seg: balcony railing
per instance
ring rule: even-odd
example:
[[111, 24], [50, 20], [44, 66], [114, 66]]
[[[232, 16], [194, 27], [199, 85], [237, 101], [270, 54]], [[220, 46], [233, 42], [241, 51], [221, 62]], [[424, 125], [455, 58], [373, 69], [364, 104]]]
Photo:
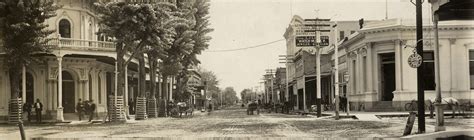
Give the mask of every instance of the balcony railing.
[[66, 38], [54, 38], [48, 42], [48, 45], [54, 48], [57, 47], [61, 48], [63, 47], [72, 48], [85, 49], [89, 48], [102, 49], [115, 49], [114, 43], [112, 42], [99, 41], [87, 40], [74, 39]]

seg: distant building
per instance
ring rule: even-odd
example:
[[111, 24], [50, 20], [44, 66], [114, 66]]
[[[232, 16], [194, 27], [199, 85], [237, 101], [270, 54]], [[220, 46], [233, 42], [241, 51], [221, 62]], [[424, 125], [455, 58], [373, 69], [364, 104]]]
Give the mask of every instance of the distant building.
[[[316, 66], [316, 50], [314, 46], [303, 46], [305, 47], [296, 46], [296, 38], [300, 36], [314, 36], [314, 33], [303, 31], [309, 28], [304, 25], [311, 24], [315, 24], [315, 22], [304, 19], [296, 15], [291, 20], [289, 26], [288, 26], [284, 35], [287, 45], [287, 51], [286, 55], [292, 57], [292, 63], [288, 63], [286, 66], [288, 74], [289, 86], [289, 98], [295, 109], [305, 111], [312, 105], [316, 105], [316, 74], [315, 70]], [[320, 49], [321, 55], [321, 95], [321, 102], [324, 104], [330, 104], [334, 96], [333, 97], [331, 82], [333, 80], [331, 76], [332, 74], [331, 63], [330, 59], [331, 55], [327, 55], [331, 47], [327, 46]], [[343, 39], [351, 34], [356, 33], [359, 29], [359, 21], [338, 21], [339, 31], [341, 35], [336, 38], [339, 40]], [[329, 32], [321, 32], [319, 36], [327, 36], [329, 39], [329, 43], [334, 42], [334, 30], [330, 27], [336, 23], [333, 21], [326, 21], [318, 24], [330, 24], [324, 28], [329, 29]]]

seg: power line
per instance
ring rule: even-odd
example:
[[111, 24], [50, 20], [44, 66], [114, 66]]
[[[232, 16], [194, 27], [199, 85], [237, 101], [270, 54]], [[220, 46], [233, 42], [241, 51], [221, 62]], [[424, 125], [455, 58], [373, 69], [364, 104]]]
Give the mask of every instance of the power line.
[[249, 49], [254, 48], [256, 48], [272, 44], [278, 42], [285, 40], [286, 39], [279, 39], [281, 40], [277, 40], [266, 43], [253, 46], [241, 48], [232, 49], [222, 50], [209, 50], [204, 52], [224, 52], [237, 51]]

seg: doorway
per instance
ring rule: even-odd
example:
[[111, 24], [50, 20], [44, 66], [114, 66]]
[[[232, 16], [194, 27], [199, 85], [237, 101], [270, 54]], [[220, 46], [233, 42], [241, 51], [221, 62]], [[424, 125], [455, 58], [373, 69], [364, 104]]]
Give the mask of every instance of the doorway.
[[[28, 103], [32, 105], [35, 101], [34, 96], [34, 79], [32, 74], [28, 72], [26, 74], [26, 103]], [[22, 86], [21, 88], [22, 82], [22, 78], [20, 78], [19, 83], [20, 87], [20, 91], [19, 94], [21, 98], [22, 96]]]
[[62, 105], [64, 109], [64, 113], [74, 113], [75, 111], [75, 84], [72, 76], [69, 72], [65, 71], [62, 71]]
[[380, 54], [381, 66], [381, 73], [382, 91], [381, 100], [384, 101], [392, 101], [394, 96], [393, 93], [394, 90], [395, 92], [395, 79], [395, 53], [383, 53], [385, 54]]
[[297, 95], [298, 99], [298, 108], [299, 110], [303, 110], [304, 106], [304, 102], [303, 104], [304, 100], [303, 102], [304, 97], [302, 96], [304, 96], [303, 89], [298, 89], [298, 97]]

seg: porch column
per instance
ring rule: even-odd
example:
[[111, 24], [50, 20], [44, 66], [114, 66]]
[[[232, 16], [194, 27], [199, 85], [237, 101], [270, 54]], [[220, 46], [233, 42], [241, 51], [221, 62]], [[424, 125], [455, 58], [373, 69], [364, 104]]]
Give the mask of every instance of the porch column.
[[26, 67], [24, 64], [22, 67], [22, 102], [25, 103], [26, 101]]
[[125, 82], [125, 86], [124, 95], [125, 95], [124, 98], [125, 108], [126, 106], [125, 111], [127, 116], [129, 115], [128, 104], [128, 66], [125, 66], [125, 70], [123, 71], [125, 71], [124, 75], [125, 75], [124, 79], [125, 77], [125, 81], [124, 84]]
[[117, 105], [117, 95], [118, 83], [117, 79], [118, 81], [118, 72], [117, 59], [115, 62], [115, 67], [114, 76], [115, 74], [114, 81], [114, 105]]
[[64, 120], [63, 114], [62, 97], [62, 56], [58, 56], [57, 58], [58, 64], [58, 82], [58, 101], [57, 116], [56, 120], [60, 122], [63, 122]]
[[169, 100], [172, 100], [173, 98], [173, 86], [174, 80], [173, 82], [174, 78], [172, 75], [169, 81], [168, 79], [169, 83]]

